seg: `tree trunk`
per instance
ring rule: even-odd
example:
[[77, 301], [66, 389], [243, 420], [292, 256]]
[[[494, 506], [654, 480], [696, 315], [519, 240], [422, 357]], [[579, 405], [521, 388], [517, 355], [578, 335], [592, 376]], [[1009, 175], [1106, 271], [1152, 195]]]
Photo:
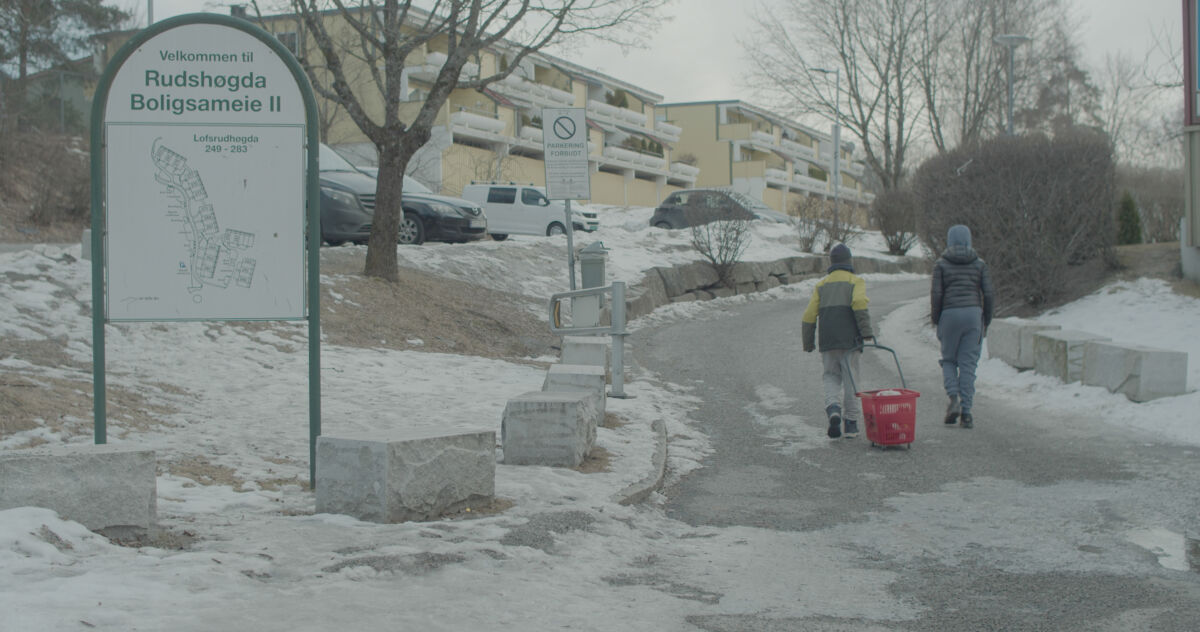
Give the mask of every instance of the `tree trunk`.
[[398, 278], [398, 266], [396, 252], [399, 226], [402, 215], [402, 201], [403, 177], [412, 151], [407, 151], [401, 138], [394, 137], [377, 146], [379, 156], [376, 201], [364, 270], [364, 276], [381, 278], [394, 283]]

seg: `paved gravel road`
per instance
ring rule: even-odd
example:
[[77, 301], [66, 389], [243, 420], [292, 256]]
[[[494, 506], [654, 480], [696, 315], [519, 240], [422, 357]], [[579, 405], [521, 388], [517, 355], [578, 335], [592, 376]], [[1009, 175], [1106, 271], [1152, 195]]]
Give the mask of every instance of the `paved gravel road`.
[[[795, 584], [796, 608], [753, 604], [734, 614], [689, 616], [688, 622], [702, 630], [1200, 630], [1200, 575], [1184, 558], [1185, 530], [1200, 528], [1200, 449], [1167, 444], [1083, 419], [1053, 417], [1011, 401], [977, 397], [975, 430], [943, 426], [939, 367], [902, 365], [909, 387], [919, 391], [916, 441], [911, 450], [870, 448], [865, 438], [827, 440], [821, 408], [819, 353], [803, 354], [800, 344], [800, 300], [748, 303], [707, 318], [637, 332], [632, 342], [638, 364], [669, 381], [692, 387], [703, 402], [694, 414], [696, 427], [712, 438], [714, 451], [699, 468], [665, 491], [667, 516], [693, 526], [794, 534], [812, 551], [778, 551], [790, 568], [760, 568], [762, 575]], [[927, 295], [927, 282], [871, 283], [872, 315], [877, 320], [901, 302]], [[899, 385], [891, 355], [868, 351], [859, 389]], [[817, 576], [803, 572], [808, 560]]]

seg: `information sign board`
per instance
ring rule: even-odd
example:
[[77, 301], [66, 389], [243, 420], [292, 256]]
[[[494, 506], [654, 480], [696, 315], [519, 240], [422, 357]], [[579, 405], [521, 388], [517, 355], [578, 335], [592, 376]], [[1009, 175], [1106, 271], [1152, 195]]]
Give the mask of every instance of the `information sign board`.
[[129, 55], [113, 77], [105, 108], [106, 314], [108, 320], [234, 320], [299, 319], [305, 317], [305, 225], [306, 109], [301, 89], [283, 59], [258, 38], [245, 31], [217, 24], [191, 23], [169, 29], [147, 39]]
[[546, 176], [547, 197], [551, 199], [590, 199], [590, 170], [588, 158], [588, 139], [586, 113], [584, 108], [544, 108], [542, 117], [543, 125], [543, 151]]

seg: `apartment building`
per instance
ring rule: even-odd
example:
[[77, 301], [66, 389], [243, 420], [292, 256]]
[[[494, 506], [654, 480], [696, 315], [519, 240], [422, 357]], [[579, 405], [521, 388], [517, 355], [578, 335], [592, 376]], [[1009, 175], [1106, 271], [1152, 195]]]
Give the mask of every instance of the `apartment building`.
[[[515, 63], [515, 50], [501, 45], [481, 53], [463, 69], [463, 79], [493, 74], [517, 64], [509, 76], [482, 89], [455, 89], [437, 114], [431, 140], [412, 158], [408, 173], [440, 193], [458, 195], [471, 181], [514, 181], [544, 185], [541, 118], [543, 108], [585, 108], [588, 123], [591, 203], [653, 207], [674, 190], [699, 186], [732, 187], [786, 213], [803, 196], [833, 198], [862, 207], [874, 197], [862, 188], [863, 164], [854, 157], [853, 145], [843, 143], [839, 161], [842, 182], [835, 188], [832, 182], [833, 144], [830, 136], [738, 100], [664, 104], [662, 95], [545, 53], [534, 53]], [[415, 118], [447, 56], [448, 38], [435, 37], [409, 54], [402, 78], [401, 117]], [[375, 148], [339, 105], [318, 96], [322, 140], [363, 165], [374, 165]], [[296, 54], [318, 55], [298, 15], [277, 15], [256, 21]], [[359, 59], [345, 55], [346, 70], [369, 115], [382, 113], [382, 98]], [[100, 35], [96, 64], [100, 69], [136, 31]], [[339, 11], [323, 14], [330, 32], [347, 30]]]
[[739, 100], [657, 104], [656, 115], [682, 129], [673, 154], [700, 169], [695, 185], [707, 187], [728, 187], [761, 200], [774, 209], [786, 212], [804, 197], [835, 198], [850, 208], [864, 209], [875, 197], [863, 188], [864, 162], [856, 156], [852, 144], [843, 142], [838, 156], [839, 186], [834, 187], [834, 144], [831, 134], [818, 131]]

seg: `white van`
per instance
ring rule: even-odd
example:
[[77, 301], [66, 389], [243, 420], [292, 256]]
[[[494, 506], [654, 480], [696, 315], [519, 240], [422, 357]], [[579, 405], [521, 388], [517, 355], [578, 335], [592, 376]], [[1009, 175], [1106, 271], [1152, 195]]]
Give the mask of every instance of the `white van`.
[[[510, 234], [541, 235], [565, 234], [565, 209], [563, 201], [552, 201], [547, 198], [544, 187], [511, 183], [472, 183], [464, 187], [461, 197], [484, 207], [489, 232], [494, 240], [504, 240]], [[597, 213], [583, 205], [572, 204], [572, 221], [574, 230], [595, 231], [599, 225]]]

